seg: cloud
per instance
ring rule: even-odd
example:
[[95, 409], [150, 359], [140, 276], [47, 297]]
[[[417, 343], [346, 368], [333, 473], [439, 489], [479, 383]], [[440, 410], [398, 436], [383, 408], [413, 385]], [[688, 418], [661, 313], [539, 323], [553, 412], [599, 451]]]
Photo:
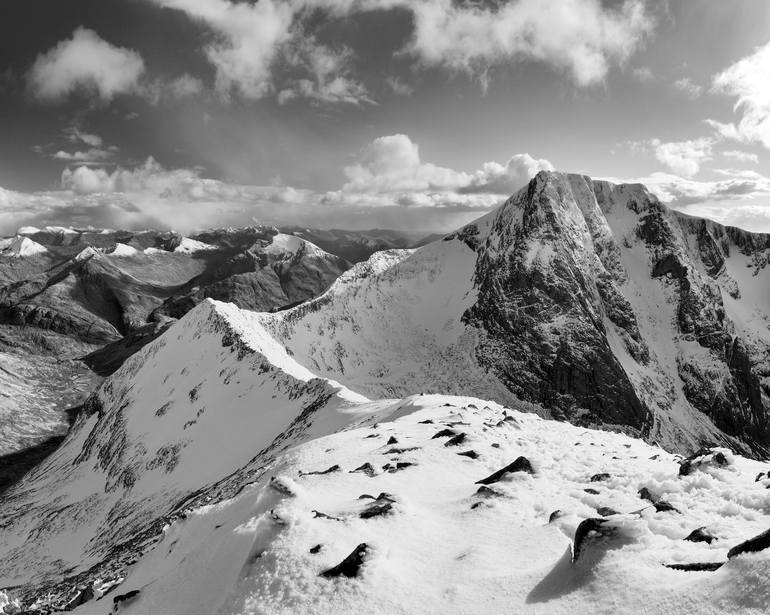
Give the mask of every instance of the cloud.
[[426, 2], [414, 2], [409, 5], [414, 14], [415, 31], [408, 49], [424, 65], [445, 67], [455, 71], [483, 74], [488, 68], [520, 60], [540, 61], [568, 73], [579, 86], [593, 85], [604, 80], [612, 64], [625, 62], [653, 30], [654, 23], [641, 0], [627, 0], [615, 8], [607, 8], [598, 0], [569, 0], [545, 3], [540, 0], [520, 0], [512, 2], [481, 4], [457, 4], [449, 0], [434, 0]]
[[196, 169], [166, 169], [151, 157], [137, 167], [109, 169], [85, 164], [66, 168], [61, 175], [61, 190], [30, 195], [5, 191], [6, 201], [0, 200], [0, 233], [8, 233], [22, 225], [94, 225], [115, 228], [144, 228], [150, 226], [183, 230], [227, 225], [240, 226], [254, 223], [315, 225], [323, 227], [370, 228], [375, 226], [425, 231], [452, 230], [500, 204], [540, 170], [553, 168], [549, 162], [523, 154], [512, 156], [506, 163], [486, 162], [473, 172], [459, 171], [422, 161], [418, 146], [407, 135], [398, 134], [377, 138], [360, 150], [357, 161], [343, 169], [344, 181], [339, 189], [323, 193], [285, 185], [262, 186], [234, 184], [206, 178]]
[[136, 51], [111, 45], [91, 30], [81, 27], [75, 30], [71, 38], [60, 42], [47, 52], [38, 56], [27, 76], [28, 87], [33, 96], [41, 101], [54, 102], [63, 100], [76, 91], [83, 90], [94, 94], [103, 101], [109, 101], [119, 94], [137, 91], [139, 80], [145, 70], [143, 59]]
[[770, 43], [762, 47], [758, 48], [755, 53], [737, 62], [713, 78], [712, 91], [736, 97], [735, 112], [742, 114], [737, 124], [723, 124], [714, 121], [710, 122], [716, 129], [724, 131], [725, 137], [729, 133], [731, 137], [744, 142], [757, 142], [770, 149], [770, 78]]
[[364, 85], [352, 77], [350, 68], [353, 54], [349, 48], [334, 49], [318, 43], [313, 37], [305, 36], [287, 55], [287, 60], [293, 67], [302, 69], [310, 78], [300, 78], [295, 80], [279, 93], [278, 100], [281, 104], [293, 99], [302, 98], [324, 103], [375, 104]]
[[458, 171], [422, 161], [418, 146], [404, 133], [377, 138], [361, 150], [356, 164], [345, 167], [344, 171], [347, 181], [340, 190], [327, 193], [322, 202], [326, 204], [356, 204], [368, 207], [379, 207], [391, 205], [450, 208], [467, 210], [488, 209], [501, 202], [524, 185], [539, 171], [554, 169], [549, 161], [535, 159], [527, 154], [516, 154], [507, 163], [487, 162], [474, 172]]
[[750, 162], [755, 164], [759, 164], [759, 159], [758, 155], [742, 151], [736, 150], [730, 150], [722, 152], [722, 156], [741, 162]]
[[80, 143], [93, 147], [100, 147], [103, 143], [103, 139], [98, 135], [81, 131], [76, 125], [72, 125], [63, 131], [65, 136], [70, 142], [77, 144]]
[[[334, 19], [344, 19], [358, 13], [396, 9], [411, 13], [413, 27], [406, 48], [394, 52], [413, 57], [417, 67], [438, 67], [470, 74], [486, 82], [490, 69], [523, 60], [541, 62], [567, 73], [578, 86], [589, 86], [602, 82], [613, 65], [624, 63], [652, 33], [655, 24], [643, 0], [624, 0], [610, 9], [600, 0], [562, 0], [545, 4], [540, 0], [498, 0], [487, 3], [432, 0], [263, 0], [257, 2], [236, 2], [232, 0], [151, 0], [155, 5], [183, 12], [190, 18], [206, 26], [213, 34], [213, 39], [204, 45], [203, 52], [216, 71], [216, 89], [223, 98], [238, 94], [247, 99], [257, 99], [276, 94], [281, 102], [303, 97], [319, 102], [369, 103], [365, 85], [354, 78], [349, 69], [349, 54], [343, 50], [332, 50], [317, 43], [310, 28], [316, 27], [319, 10]], [[308, 67], [310, 75], [300, 78], [291, 77], [285, 82], [285, 69], [290, 73], [299, 66]], [[410, 86], [392, 80], [389, 85], [397, 93], [408, 93]], [[312, 47], [314, 53], [297, 56], [296, 48]]]
[[674, 172], [687, 177], [692, 177], [699, 172], [701, 164], [712, 159], [714, 140], [710, 138], [701, 138], [697, 139], [677, 142], [663, 142], [659, 139], [652, 139], [648, 143], [654, 153], [657, 160]]
[[51, 155], [52, 158], [60, 161], [73, 162], [94, 163], [107, 161], [113, 157], [118, 149], [113, 147], [108, 149], [94, 148], [82, 151], [67, 152], [60, 150]]
[[272, 73], [271, 68], [281, 45], [290, 39], [290, 29], [294, 15], [294, 10], [289, 3], [282, 0], [261, 0], [255, 3], [233, 2], [226, 0], [152, 0], [158, 5], [183, 12], [193, 19], [208, 26], [215, 34], [215, 39], [206, 45], [204, 50], [208, 59], [216, 69], [216, 89], [223, 97], [229, 97], [234, 90], [246, 98], [255, 99], [264, 97], [273, 90]]
[[118, 153], [119, 148], [115, 146], [105, 146], [101, 136], [91, 133], [85, 132], [76, 124], [72, 124], [62, 131], [63, 136], [67, 144], [65, 147], [80, 147], [74, 151], [65, 150], [55, 146], [55, 144], [39, 145], [33, 147], [34, 152], [53, 159], [70, 163], [101, 164], [113, 158]]
[[696, 99], [700, 97], [703, 92], [703, 87], [695, 83], [688, 77], [685, 77], [674, 82], [674, 87], [684, 93], [692, 99]]

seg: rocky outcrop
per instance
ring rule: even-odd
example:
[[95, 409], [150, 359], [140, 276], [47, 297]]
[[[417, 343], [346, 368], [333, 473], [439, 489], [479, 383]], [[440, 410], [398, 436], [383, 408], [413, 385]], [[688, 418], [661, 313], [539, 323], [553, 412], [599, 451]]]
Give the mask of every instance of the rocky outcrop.
[[769, 306], [749, 296], [738, 280], [751, 268], [755, 277], [764, 275], [770, 238], [673, 213], [642, 186], [602, 183], [583, 176], [543, 172], [495, 213], [486, 234], [475, 223], [454, 235], [478, 253], [475, 277], [479, 298], [464, 316], [464, 323], [482, 332], [476, 351], [477, 360], [519, 397], [550, 407], [553, 415], [581, 424], [613, 424], [654, 439], [667, 439], [672, 413], [690, 415], [680, 427], [692, 434], [691, 449], [706, 444], [727, 444], [754, 455], [764, 455], [770, 442], [768, 362], [770, 343], [766, 324], [737, 327], [731, 313], [742, 319], [745, 311], [766, 315]]

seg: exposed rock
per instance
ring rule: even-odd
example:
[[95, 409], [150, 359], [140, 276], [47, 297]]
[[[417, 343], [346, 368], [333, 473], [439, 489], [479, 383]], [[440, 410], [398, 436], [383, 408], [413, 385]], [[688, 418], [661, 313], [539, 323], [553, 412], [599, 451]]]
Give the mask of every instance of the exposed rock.
[[708, 562], [704, 563], [697, 563], [675, 564], [665, 564], [665, 567], [676, 570], [683, 571], [714, 571], [722, 567], [725, 562]]
[[638, 492], [639, 497], [644, 500], [646, 500], [654, 504], [658, 500], [646, 487], [642, 487]]
[[480, 486], [475, 493], [478, 496], [483, 498], [500, 497], [503, 495], [501, 493], [484, 485]]
[[602, 482], [610, 479], [611, 477], [609, 473], [597, 473], [599, 474], [595, 474], [590, 478], [590, 482]]
[[671, 504], [662, 500], [660, 500], [653, 503], [657, 513], [658, 512], [671, 512], [680, 513], [680, 511]]
[[507, 473], [524, 472], [534, 475], [534, 471], [528, 459], [520, 455], [515, 461], [501, 469], [493, 473], [487, 477], [476, 482], [476, 484], [489, 485], [497, 482], [503, 478]]
[[312, 510], [311, 512], [313, 513], [313, 518], [319, 518], [331, 520], [336, 521], [341, 521], [341, 519], [316, 510]]
[[458, 455], [467, 457], [474, 460], [479, 458], [479, 455], [476, 451], [472, 450], [462, 452], [458, 453]]
[[728, 552], [728, 559], [730, 559], [744, 553], [756, 552], [764, 550], [770, 547], [770, 529], [760, 534], [733, 547]]
[[686, 537], [685, 536], [684, 540], [692, 542], [704, 542], [710, 545], [717, 538], [707, 531], [705, 527], [701, 527], [694, 530]]
[[451, 446], [457, 446], [465, 442], [467, 435], [464, 433], [459, 433], [445, 442], [444, 446], [448, 447]]
[[328, 474], [341, 471], [341, 467], [335, 464], [327, 469], [322, 471], [301, 472], [300, 474], [301, 476], [322, 475]]
[[548, 522], [551, 523], [555, 521], [559, 518], [563, 516], [563, 512], [560, 510], [554, 510], [549, 516]]
[[309, 549], [309, 553], [313, 554], [317, 554], [322, 550], [323, 546], [322, 544], [317, 544], [315, 545]]
[[607, 525], [607, 519], [590, 518], [582, 521], [576, 529], [573, 541], [572, 558], [573, 564], [578, 561], [587, 542], [592, 539], [603, 536], [608, 536], [616, 532], [614, 527]]
[[363, 473], [368, 476], [371, 477], [375, 475], [375, 470], [371, 463], [367, 462], [357, 468], [349, 472], [352, 473], [359, 473], [357, 472]]
[[398, 443], [398, 440], [394, 437], [396, 436], [391, 436], [388, 440], [386, 444], [389, 445], [393, 445]]
[[595, 495], [599, 495], [599, 491], [595, 489], [591, 488], [586, 488], [582, 490], [588, 494]]
[[702, 449], [680, 462], [679, 476], [685, 476], [690, 474], [695, 470], [708, 465], [720, 467], [726, 467], [729, 463], [723, 452], [719, 451], [714, 451], [710, 449]]
[[382, 493], [358, 515], [363, 519], [368, 519], [380, 516], [384, 516], [391, 513], [393, 509], [394, 499], [390, 494]]
[[600, 507], [596, 510], [598, 514], [603, 517], [608, 517], [621, 514], [613, 508], [604, 506], [606, 507]]
[[124, 594], [118, 595], [113, 598], [113, 604], [116, 609], [119, 604], [128, 602], [133, 600], [140, 594], [140, 590], [132, 590]]
[[451, 437], [455, 436], [457, 432], [451, 429], [447, 428], [441, 430], [432, 436], [432, 439], [435, 439], [445, 437]]
[[364, 562], [369, 548], [366, 543], [361, 543], [339, 564], [320, 573], [320, 577], [331, 578], [342, 576], [349, 578], [354, 578], [358, 576], [360, 569]]

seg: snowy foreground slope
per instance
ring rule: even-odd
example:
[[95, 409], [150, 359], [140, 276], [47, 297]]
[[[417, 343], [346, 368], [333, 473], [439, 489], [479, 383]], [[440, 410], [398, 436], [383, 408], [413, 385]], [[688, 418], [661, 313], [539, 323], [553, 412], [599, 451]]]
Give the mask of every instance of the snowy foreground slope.
[[[303, 367], [259, 324], [262, 317], [207, 300], [131, 359], [100, 387], [61, 448], [4, 496], [0, 508], [0, 599], [35, 613], [66, 609], [83, 614], [379, 613], [644, 612], [760, 613], [766, 606], [770, 550], [727, 558], [730, 549], [770, 527], [770, 479], [758, 476], [768, 465], [725, 453], [697, 458], [687, 475], [680, 476], [680, 458], [625, 435], [576, 427], [473, 398], [430, 395], [372, 401]], [[581, 519], [605, 518], [604, 539], [591, 535], [579, 544], [574, 564], [572, 543]], [[320, 576], [362, 545], [360, 567], [352, 578]], [[479, 491], [479, 481], [524, 456], [533, 472], [509, 472]], [[717, 572], [687, 572], [666, 568], [666, 564], [725, 563]], [[716, 539], [709, 543], [682, 540], [699, 527]], [[638, 495], [646, 487], [658, 507]]]

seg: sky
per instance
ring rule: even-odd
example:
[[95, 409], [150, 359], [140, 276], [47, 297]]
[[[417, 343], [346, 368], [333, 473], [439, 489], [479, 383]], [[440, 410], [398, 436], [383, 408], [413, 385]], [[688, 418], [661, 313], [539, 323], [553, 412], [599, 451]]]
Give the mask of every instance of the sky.
[[66, 225], [117, 228], [171, 228], [182, 230], [261, 223], [357, 229], [378, 227], [420, 231], [448, 231], [491, 210], [541, 170], [556, 169], [619, 181], [642, 182], [672, 207], [750, 230], [770, 232], [770, 3], [754, 0], [468, 0], [196, 0], [29, 0], [4, 4], [0, 12], [0, 234], [11, 234], [20, 226]]

